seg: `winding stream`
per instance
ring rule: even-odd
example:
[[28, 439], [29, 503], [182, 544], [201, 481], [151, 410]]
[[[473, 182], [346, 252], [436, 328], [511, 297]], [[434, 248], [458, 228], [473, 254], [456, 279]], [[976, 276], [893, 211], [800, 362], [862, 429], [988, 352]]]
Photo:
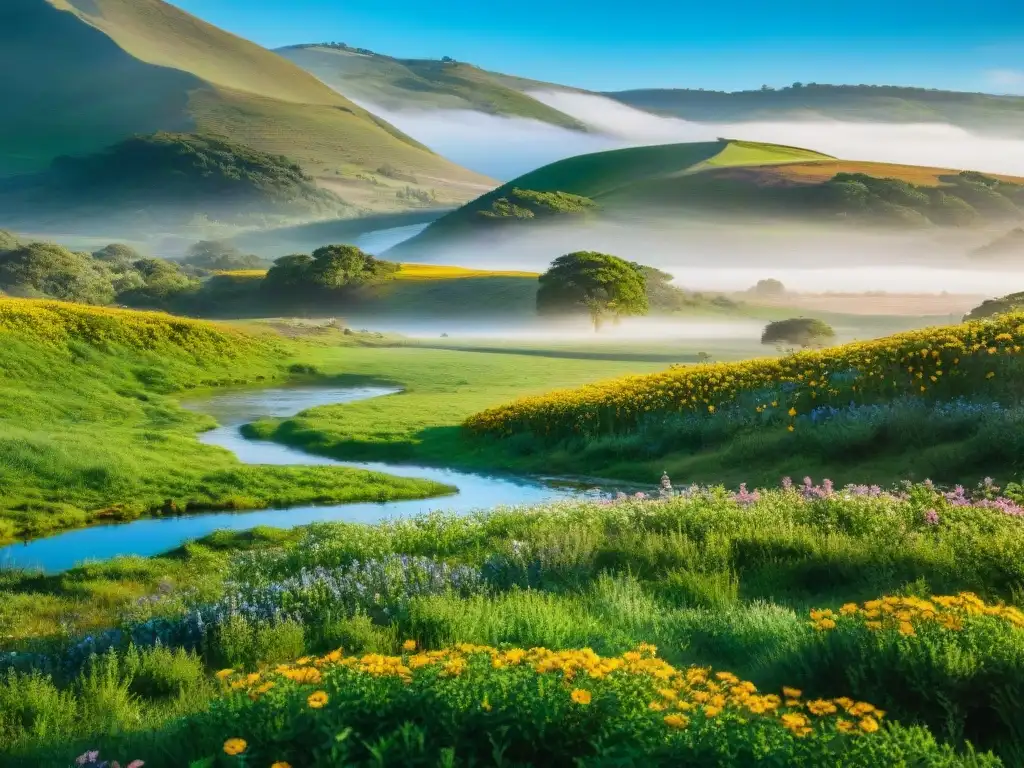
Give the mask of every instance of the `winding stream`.
[[427, 479], [458, 487], [457, 494], [429, 499], [297, 507], [240, 512], [215, 512], [175, 517], [149, 518], [118, 524], [101, 525], [68, 531], [45, 538], [0, 548], [0, 567], [40, 568], [48, 574], [64, 571], [84, 561], [100, 561], [123, 555], [151, 556], [162, 553], [219, 529], [245, 530], [258, 526], [289, 528], [319, 521], [375, 522], [389, 518], [411, 516], [431, 510], [445, 510], [460, 513], [501, 505], [526, 505], [581, 495], [578, 488], [560, 487], [534, 479], [461, 472], [448, 469], [401, 464], [344, 462], [318, 456], [272, 442], [248, 440], [239, 433], [242, 425], [266, 417], [287, 417], [320, 405], [351, 402], [394, 394], [399, 390], [376, 387], [352, 388], [293, 387], [272, 389], [223, 392], [201, 400], [183, 403], [184, 407], [213, 416], [221, 426], [200, 435], [201, 442], [231, 450], [243, 463], [261, 465], [338, 465], [388, 473], [393, 475]]

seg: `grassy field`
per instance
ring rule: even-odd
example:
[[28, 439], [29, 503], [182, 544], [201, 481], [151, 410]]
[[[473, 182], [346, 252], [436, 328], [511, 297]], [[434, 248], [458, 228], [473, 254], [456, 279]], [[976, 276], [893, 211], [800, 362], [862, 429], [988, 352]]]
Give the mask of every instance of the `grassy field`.
[[[351, 411], [361, 426], [345, 431], [351, 444], [365, 444], [359, 454], [414, 456], [410, 446], [425, 442], [441, 462], [447, 443], [458, 439], [459, 423], [475, 411], [520, 395], [585, 383], [605, 376], [655, 369], [653, 362], [559, 359], [557, 366], [542, 358], [411, 348], [378, 348], [334, 330], [324, 335], [301, 333], [287, 338], [262, 324], [247, 324], [244, 330], [156, 314], [86, 308], [73, 305], [8, 299], [0, 302], [3, 373], [0, 390], [8, 430], [0, 439], [0, 527], [3, 539], [32, 536], [104, 520], [120, 520], [178, 510], [241, 509], [294, 504], [423, 497], [447, 490], [435, 484], [336, 468], [248, 467], [219, 449], [198, 444], [195, 434], [214, 425], [209, 418], [180, 409], [173, 398], [218, 386], [288, 381], [292, 365], [316, 366], [325, 382], [395, 382], [407, 390], [384, 405]], [[337, 420], [337, 409], [326, 408], [323, 415], [329, 423]]]
[[[446, 199], [470, 199], [487, 180], [452, 164], [341, 96], [298, 66], [254, 44], [222, 31], [160, 0], [17, 0], [17, 24], [5, 25], [0, 32], [3, 68], [18, 75], [0, 84], [0, 98], [15, 108], [0, 128], [0, 141], [9, 149], [2, 173], [40, 171], [57, 155], [94, 153], [133, 134], [159, 130], [215, 132], [263, 151], [295, 157], [313, 175], [374, 171], [386, 163], [409, 174], [426, 173], [434, 178], [426, 187], [443, 188]], [[75, 120], [55, 121], [55, 110], [73, 110]], [[391, 208], [403, 207], [397, 197], [391, 195]], [[74, 131], [58, 129], [59, 125], [74, 125]]]
[[312, 45], [278, 48], [277, 53], [302, 67], [343, 94], [388, 109], [460, 109], [535, 120], [574, 130], [586, 130], [579, 121], [540, 102], [520, 91], [526, 84], [538, 88], [558, 88], [548, 84], [525, 81], [521, 83], [467, 64], [424, 59], [401, 59], [347, 49]]
[[[1018, 765], [1024, 749], [1014, 709], [1024, 671], [1024, 615], [1017, 608], [1024, 571], [1019, 519], [977, 502], [956, 506], [935, 490], [919, 487], [910, 496], [797, 488], [738, 494], [706, 489], [610, 503], [576, 502], [535, 510], [495, 510], [466, 518], [435, 516], [374, 526], [331, 524], [296, 530], [215, 535], [164, 558], [123, 560], [50, 578], [5, 574], [0, 611], [17, 638], [4, 640], [3, 664], [14, 669], [0, 683], [0, 744], [12, 766], [64, 765], [87, 750], [99, 749], [101, 758], [171, 767], [207, 758], [225, 766], [286, 760], [291, 765], [496, 764], [493, 749], [519, 763], [566, 764], [579, 757], [668, 766], [699, 759], [702, 765], [792, 764], [862, 766], [892, 764], [985, 768]], [[91, 644], [48, 626], [44, 614], [59, 605], [95, 619]]]
[[[498, 407], [485, 421], [570, 398], [548, 395], [505, 408], [508, 400], [609, 378], [589, 391], [618, 392], [622, 374], [660, 370], [670, 349], [651, 344], [630, 350], [651, 360], [601, 360], [598, 344], [500, 351], [395, 347], [396, 340], [293, 323], [218, 325], [150, 315], [8, 299], [0, 304], [1, 404], [14, 429], [0, 442], [5, 498], [30, 500], [1, 519], [21, 525], [100, 498], [143, 500], [182, 490], [291, 499], [298, 487], [359, 495], [372, 487], [424, 495], [440, 488], [339, 469], [245, 467], [194, 440], [206, 421], [181, 410], [172, 398], [202, 387], [285, 380], [296, 363], [323, 382], [397, 385], [402, 393], [257, 423], [248, 432], [339, 457], [599, 475], [607, 469], [662, 485], [648, 495], [362, 525], [331, 523], [284, 531], [219, 532], [158, 558], [122, 558], [53, 576], [0, 570], [0, 749], [11, 766], [62, 766], [95, 749], [102, 759], [158, 766], [565, 764], [582, 757], [598, 764], [701, 765], [912, 765], [975, 768], [1020, 765], [1024, 750], [1015, 704], [1024, 694], [1024, 487], [1000, 482], [1000, 451], [1021, 455], [1016, 319], [912, 337], [944, 350], [936, 357], [898, 339], [759, 363], [693, 366], [666, 375], [629, 379], [650, 406], [693, 379], [718, 406], [695, 426], [688, 421], [575, 444], [522, 439], [521, 428], [497, 442], [472, 438], [462, 425], [470, 414]], [[773, 410], [845, 387], [841, 363], [887, 360], [890, 350], [910, 350], [923, 378], [962, 404], [904, 402], [885, 414], [888, 454], [842, 418], [814, 425], [806, 414], [764, 423], [757, 446], [741, 438], [748, 423], [733, 419], [724, 395], [741, 393], [759, 372], [788, 387]], [[935, 450], [998, 478], [968, 490], [906, 484], [889, 491], [867, 485], [919, 472]], [[783, 470], [796, 477], [828, 471], [830, 480], [778, 484], [757, 478]], [[545, 418], [552, 431], [574, 418], [565, 408]], [[668, 436], [677, 451], [643, 457]], [[687, 487], [703, 479], [700, 460], [719, 487]], [[952, 382], [945, 390], [933, 380], [943, 366]]]
[[104, 310], [65, 304], [0, 299], [0, 334], [2, 338], [0, 392], [6, 427], [0, 441], [0, 539], [31, 537], [90, 523], [204, 509], [241, 509], [293, 504], [424, 497], [449, 490], [436, 484], [338, 468], [245, 467], [223, 450], [198, 444], [196, 434], [214, 425], [211, 419], [181, 409], [171, 396], [218, 386], [286, 381], [293, 356], [303, 351], [289, 348], [271, 335], [253, 336], [210, 324], [174, 319], [166, 315]]

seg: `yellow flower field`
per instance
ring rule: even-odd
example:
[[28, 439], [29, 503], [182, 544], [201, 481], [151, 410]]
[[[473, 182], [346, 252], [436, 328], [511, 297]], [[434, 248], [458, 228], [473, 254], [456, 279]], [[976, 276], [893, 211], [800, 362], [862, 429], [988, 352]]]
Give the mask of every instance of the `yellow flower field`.
[[1024, 344], [1024, 314], [1009, 314], [992, 319], [904, 333], [875, 340], [798, 353], [782, 357], [706, 365], [675, 366], [661, 373], [626, 377], [516, 401], [475, 414], [465, 424], [474, 433], [505, 436], [526, 432], [556, 440], [575, 435], [597, 435], [628, 431], [648, 414], [690, 413], [715, 414], [742, 396], [763, 392], [763, 401], [750, 406], [760, 412], [779, 408], [793, 419], [822, 404], [879, 401], [901, 396], [951, 397], [1022, 386], [1023, 382], [999, 378], [1010, 357], [1017, 364]]

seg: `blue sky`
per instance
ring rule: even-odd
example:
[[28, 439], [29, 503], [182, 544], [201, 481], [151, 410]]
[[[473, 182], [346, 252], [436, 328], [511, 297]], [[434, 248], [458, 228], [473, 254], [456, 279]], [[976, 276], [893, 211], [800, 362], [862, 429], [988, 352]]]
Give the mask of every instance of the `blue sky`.
[[509, 3], [480, 0], [191, 0], [172, 0], [176, 5], [215, 24], [270, 48], [297, 43], [333, 40], [397, 56], [436, 58], [446, 55], [490, 69], [597, 90], [645, 87], [698, 87], [733, 90], [807, 82], [889, 84], [1024, 94], [1024, 0], [731, 0], [727, 2], [656, 0], [608, 3], [601, 0], [515, 0]]

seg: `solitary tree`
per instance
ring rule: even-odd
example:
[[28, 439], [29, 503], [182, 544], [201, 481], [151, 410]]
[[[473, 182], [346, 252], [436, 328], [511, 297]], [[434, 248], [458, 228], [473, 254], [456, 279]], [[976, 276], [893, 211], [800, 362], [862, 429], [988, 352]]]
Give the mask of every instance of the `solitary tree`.
[[749, 292], [761, 297], [779, 297], [785, 295], [786, 291], [784, 284], [776, 279], [769, 278], [760, 280], [751, 288]]
[[557, 258], [547, 272], [540, 277], [537, 295], [537, 308], [539, 313], [545, 315], [567, 314], [583, 310], [588, 313], [596, 331], [600, 329], [603, 319], [610, 316], [616, 321], [623, 316], [645, 315], [649, 310], [644, 273], [636, 266], [618, 257], [595, 252], [583, 251], [568, 254]]
[[835, 338], [835, 332], [829, 325], [820, 320], [805, 318], [793, 318], [785, 320], [777, 321], [768, 324], [762, 333], [761, 343], [782, 346], [798, 346], [802, 348], [821, 346]]

